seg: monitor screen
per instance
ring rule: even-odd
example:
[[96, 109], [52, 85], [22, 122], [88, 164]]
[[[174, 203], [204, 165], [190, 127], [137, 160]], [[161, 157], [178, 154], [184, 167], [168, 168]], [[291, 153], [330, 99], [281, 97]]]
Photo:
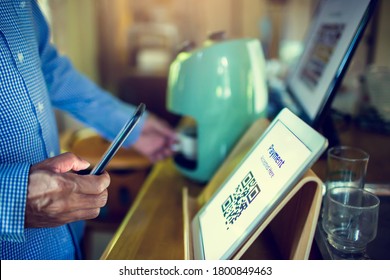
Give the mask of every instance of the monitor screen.
[[327, 109], [328, 109], [346, 71], [349, 62], [371, 15], [376, 1], [370, 0], [324, 0], [320, 1], [305, 40], [304, 50], [296, 66], [287, 79], [287, 85], [288, 91], [302, 111], [305, 116], [305, 120], [311, 125], [315, 127], [322, 121]]

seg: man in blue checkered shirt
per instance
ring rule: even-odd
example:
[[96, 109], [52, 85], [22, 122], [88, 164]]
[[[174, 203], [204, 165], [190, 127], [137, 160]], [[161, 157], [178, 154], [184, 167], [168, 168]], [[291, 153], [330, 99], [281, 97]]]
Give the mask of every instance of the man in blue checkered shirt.
[[[85, 124], [95, 128], [103, 137], [112, 140], [133, 112], [134, 108], [124, 104], [98, 87], [74, 69], [67, 58], [59, 55], [49, 41], [49, 31], [48, 26], [35, 0], [18, 1], [14, 0], [1, 0], [0, 5], [0, 202], [0, 227], [1, 259], [71, 259], [80, 258], [78, 243], [79, 239], [77, 227], [81, 220], [96, 218], [100, 209], [107, 202], [107, 188], [111, 179], [106, 172], [100, 176], [87, 175], [81, 176], [72, 171], [87, 169], [89, 163], [70, 153], [60, 154], [58, 135], [53, 107], [67, 112]], [[124, 145], [131, 145], [154, 161], [171, 155], [170, 146], [174, 140], [174, 133], [165, 123], [147, 113], [133, 135]]]

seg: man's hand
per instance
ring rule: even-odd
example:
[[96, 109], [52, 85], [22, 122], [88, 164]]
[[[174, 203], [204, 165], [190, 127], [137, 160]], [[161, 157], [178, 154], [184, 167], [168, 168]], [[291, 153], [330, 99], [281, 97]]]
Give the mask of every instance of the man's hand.
[[163, 159], [167, 157], [172, 156], [173, 152], [171, 147], [176, 141], [176, 135], [174, 131], [166, 122], [151, 114], [150, 114], [146, 120], [142, 130], [139, 138], [135, 144], [134, 143], [134, 148], [142, 154], [146, 156], [153, 162]]
[[78, 175], [70, 171], [79, 171], [88, 168], [89, 163], [70, 153], [65, 153], [60, 155], [46, 160], [32, 166], [30, 170], [25, 217], [25, 227], [54, 227], [75, 221], [96, 218], [100, 212], [100, 208], [106, 204], [108, 196], [107, 188], [110, 182], [110, 177], [106, 171], [100, 176], [88, 175]]

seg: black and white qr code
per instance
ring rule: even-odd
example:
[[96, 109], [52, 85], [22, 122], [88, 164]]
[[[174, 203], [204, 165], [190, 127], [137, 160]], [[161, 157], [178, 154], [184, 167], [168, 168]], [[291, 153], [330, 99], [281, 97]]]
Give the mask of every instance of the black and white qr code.
[[241, 215], [244, 210], [251, 204], [260, 192], [261, 190], [253, 175], [251, 170], [241, 181], [235, 189], [233, 194], [232, 192], [229, 196], [221, 206], [222, 211], [225, 219], [225, 224], [227, 225], [227, 229], [229, 229], [230, 225], [233, 225]]

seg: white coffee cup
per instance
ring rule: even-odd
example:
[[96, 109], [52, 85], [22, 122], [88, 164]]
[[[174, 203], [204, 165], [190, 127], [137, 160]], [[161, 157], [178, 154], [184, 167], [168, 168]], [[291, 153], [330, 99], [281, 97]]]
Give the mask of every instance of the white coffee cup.
[[192, 160], [196, 160], [197, 158], [197, 134], [196, 127], [192, 126], [187, 126], [182, 128], [177, 132], [177, 136], [178, 142], [173, 148], [175, 151], [179, 152], [187, 159]]

